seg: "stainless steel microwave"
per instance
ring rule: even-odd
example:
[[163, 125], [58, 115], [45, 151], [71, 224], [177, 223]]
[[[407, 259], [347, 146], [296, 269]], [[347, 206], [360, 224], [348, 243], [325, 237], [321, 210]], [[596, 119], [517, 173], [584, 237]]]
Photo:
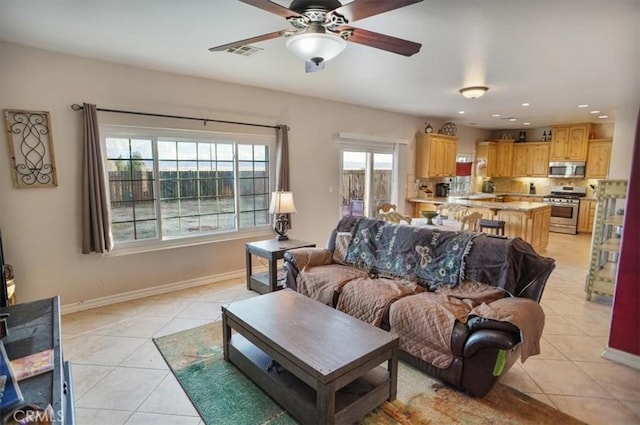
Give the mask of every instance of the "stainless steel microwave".
[[548, 177], [553, 178], [584, 178], [585, 176], [586, 163], [579, 161], [574, 161], [570, 162], [549, 162], [549, 170]]

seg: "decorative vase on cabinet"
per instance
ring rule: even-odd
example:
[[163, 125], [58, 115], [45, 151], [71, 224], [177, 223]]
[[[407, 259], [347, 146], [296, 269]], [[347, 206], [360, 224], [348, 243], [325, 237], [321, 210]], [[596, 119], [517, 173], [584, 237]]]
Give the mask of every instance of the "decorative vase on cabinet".
[[596, 211], [594, 227], [592, 237], [589, 270], [586, 281], [585, 290], [587, 300], [591, 300], [593, 294], [613, 296], [614, 292], [621, 242], [621, 230], [624, 219], [624, 210], [616, 205], [617, 201], [626, 198], [628, 181], [624, 180], [598, 180], [596, 191]]

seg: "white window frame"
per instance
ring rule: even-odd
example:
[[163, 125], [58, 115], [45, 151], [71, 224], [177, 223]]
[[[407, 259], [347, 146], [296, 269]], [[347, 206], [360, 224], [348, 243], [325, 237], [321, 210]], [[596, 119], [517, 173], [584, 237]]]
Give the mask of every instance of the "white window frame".
[[[158, 191], [158, 163], [157, 140], [167, 138], [198, 140], [215, 140], [231, 142], [235, 145], [242, 144], [257, 144], [269, 146], [269, 198], [275, 189], [275, 135], [236, 133], [148, 127], [119, 125], [100, 125], [101, 148], [104, 160], [103, 169], [105, 180], [107, 197], [109, 197], [108, 165], [106, 150], [106, 139], [115, 137], [128, 138], [147, 138], [153, 140], [154, 162], [154, 191]], [[103, 255], [108, 256], [115, 256], [124, 255], [219, 242], [265, 236], [272, 236], [272, 215], [268, 213], [269, 223], [249, 228], [240, 228], [212, 233], [188, 234], [166, 237], [162, 237], [162, 218], [160, 214], [159, 198], [156, 203], [156, 211], [159, 222], [157, 239], [138, 240], [115, 243], [112, 250]], [[238, 187], [238, 160], [237, 151], [234, 157], [234, 168], [236, 172], [234, 176], [236, 217], [236, 223], [238, 223], [239, 206]], [[109, 207], [112, 204], [108, 198]]]
[[[339, 191], [343, 186], [343, 168], [344, 152], [361, 152], [387, 154], [393, 154], [393, 164], [391, 190], [390, 202], [394, 204], [398, 203], [399, 181], [399, 163], [400, 145], [408, 145], [409, 141], [405, 139], [392, 138], [341, 132], [337, 136], [336, 142], [339, 148]], [[364, 208], [366, 217], [375, 217], [374, 205], [370, 205], [370, 189], [366, 187], [367, 197]], [[367, 167], [372, 173], [373, 170], [373, 155], [370, 155]], [[342, 217], [342, 201], [338, 195], [338, 205], [339, 217]]]

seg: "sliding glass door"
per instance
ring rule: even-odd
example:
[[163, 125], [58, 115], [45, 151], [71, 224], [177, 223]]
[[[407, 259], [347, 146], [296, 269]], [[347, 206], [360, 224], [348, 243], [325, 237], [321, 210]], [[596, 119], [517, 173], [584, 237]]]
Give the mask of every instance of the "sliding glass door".
[[395, 197], [395, 164], [393, 147], [373, 147], [369, 148], [343, 148], [342, 153], [341, 174], [341, 208], [342, 216], [349, 215], [375, 217], [379, 204], [392, 202]]

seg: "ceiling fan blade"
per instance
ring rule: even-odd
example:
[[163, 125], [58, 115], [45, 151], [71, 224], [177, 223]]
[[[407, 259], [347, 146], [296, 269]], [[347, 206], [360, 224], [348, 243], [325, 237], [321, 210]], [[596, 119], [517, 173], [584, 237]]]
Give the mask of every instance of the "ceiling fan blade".
[[355, 0], [332, 11], [330, 13], [336, 13], [345, 17], [349, 23], [372, 16], [400, 8], [416, 3], [422, 2], [424, 0], [396, 0], [392, 1], [386, 0]]
[[263, 10], [280, 16], [285, 18], [294, 17], [300, 17], [300, 14], [278, 4], [268, 0], [238, 0], [244, 3], [259, 8]]
[[250, 38], [229, 43], [222, 45], [209, 48], [208, 50], [212, 52], [219, 51], [224, 51], [228, 49], [238, 47], [249, 44], [267, 40], [277, 38], [291, 31], [287, 29], [288, 30], [282, 30]]
[[411, 56], [419, 52], [422, 45], [418, 43], [366, 30], [358, 28], [347, 27], [342, 26], [337, 29], [338, 33], [344, 30], [352, 30], [353, 34], [347, 39], [347, 41], [356, 43], [384, 50], [394, 53], [406, 56]]

